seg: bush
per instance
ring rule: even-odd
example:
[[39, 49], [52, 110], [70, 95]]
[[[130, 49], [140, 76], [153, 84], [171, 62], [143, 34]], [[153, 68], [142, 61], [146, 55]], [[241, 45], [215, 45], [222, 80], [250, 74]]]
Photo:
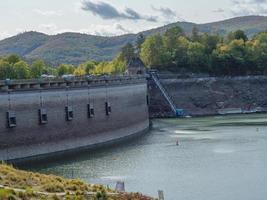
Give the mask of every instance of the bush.
[[44, 190], [51, 193], [55, 193], [64, 192], [64, 188], [62, 184], [56, 183], [48, 183], [50, 184], [46, 184], [44, 187]]

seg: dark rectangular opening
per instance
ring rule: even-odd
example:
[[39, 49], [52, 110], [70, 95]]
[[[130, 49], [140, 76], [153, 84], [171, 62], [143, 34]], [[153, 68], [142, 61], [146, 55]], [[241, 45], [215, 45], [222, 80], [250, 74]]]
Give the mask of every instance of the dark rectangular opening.
[[95, 113], [94, 112], [94, 108], [92, 104], [88, 104], [87, 107], [88, 114], [88, 118], [93, 118]]
[[73, 107], [71, 106], [67, 106], [65, 107], [66, 117], [66, 121], [72, 121], [74, 116], [73, 113]]
[[111, 106], [109, 102], [105, 102], [105, 106], [106, 114], [107, 116], [111, 114]]
[[12, 128], [16, 127], [17, 124], [16, 119], [16, 112], [14, 111], [9, 111], [5, 114], [7, 114], [7, 126], [8, 128]]
[[43, 108], [40, 108], [39, 111], [39, 123], [42, 124], [47, 124], [48, 123], [47, 110]]

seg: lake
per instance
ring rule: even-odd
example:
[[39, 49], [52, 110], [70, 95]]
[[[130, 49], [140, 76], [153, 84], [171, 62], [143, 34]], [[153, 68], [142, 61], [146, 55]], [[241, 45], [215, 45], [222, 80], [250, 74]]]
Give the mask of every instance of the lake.
[[222, 116], [181, 119], [161, 119], [153, 120], [153, 127], [148, 134], [131, 142], [109, 148], [94, 151], [84, 152], [78, 155], [65, 157], [59, 160], [57, 160], [35, 164], [24, 165], [23, 168], [49, 174], [50, 173], [70, 178], [79, 178], [87, 182], [108, 185], [114, 189], [116, 181], [124, 181], [126, 186], [127, 191], [141, 192], [152, 196], [157, 197], [157, 190], [162, 189], [165, 195], [165, 200], [263, 200], [267, 199], [267, 114], [255, 114], [250, 115]]

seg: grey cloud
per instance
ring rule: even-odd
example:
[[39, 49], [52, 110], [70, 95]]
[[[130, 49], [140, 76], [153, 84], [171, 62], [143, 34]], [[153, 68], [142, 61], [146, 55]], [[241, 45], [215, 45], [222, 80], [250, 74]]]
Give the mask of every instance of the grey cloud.
[[250, 3], [254, 3], [259, 4], [267, 3], [267, 0], [250, 0]]
[[175, 11], [169, 8], [165, 7], [161, 7], [157, 8], [153, 6], [151, 6], [153, 10], [157, 11], [162, 13], [163, 16], [168, 17], [176, 17], [177, 15]]
[[157, 17], [153, 16], [146, 16], [141, 14], [134, 10], [130, 8], [127, 8], [123, 11], [121, 11], [116, 8], [112, 5], [108, 3], [101, 1], [97, 2], [90, 0], [85, 0], [83, 1], [82, 2], [82, 9], [90, 12], [97, 16], [101, 17], [103, 19], [107, 19], [130, 20], [143, 20], [153, 22], [157, 22]]
[[131, 31], [127, 29], [120, 24], [117, 24], [116, 27], [116, 29], [121, 31], [125, 33], [131, 33]]
[[267, 15], [267, 6], [266, 4], [267, 0], [232, 0], [233, 7], [232, 5], [231, 11], [232, 15], [237, 16], [254, 15]]

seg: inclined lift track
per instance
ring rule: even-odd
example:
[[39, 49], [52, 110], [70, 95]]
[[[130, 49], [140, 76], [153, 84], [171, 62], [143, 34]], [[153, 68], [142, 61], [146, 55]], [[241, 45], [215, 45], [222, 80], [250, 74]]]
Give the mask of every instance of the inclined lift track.
[[156, 72], [150, 72], [151, 77], [153, 81], [154, 81], [157, 86], [168, 103], [173, 112], [176, 117], [181, 117], [185, 116], [184, 110], [182, 109], [177, 108], [170, 96], [166, 90], [160, 82], [159, 80]]

